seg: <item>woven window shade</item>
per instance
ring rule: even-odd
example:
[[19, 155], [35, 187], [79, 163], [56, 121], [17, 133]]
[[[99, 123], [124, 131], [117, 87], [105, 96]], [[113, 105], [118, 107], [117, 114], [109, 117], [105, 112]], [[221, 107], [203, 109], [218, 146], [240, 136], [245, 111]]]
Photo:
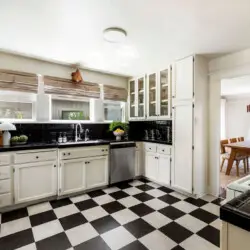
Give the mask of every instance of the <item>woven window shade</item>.
[[4, 90], [19, 91], [36, 93], [37, 92], [38, 84], [38, 80], [37, 75], [28, 73], [15, 71], [5, 70], [0, 70], [0, 89]]
[[67, 79], [54, 77], [46, 76], [44, 78], [44, 85], [45, 93], [50, 94], [62, 95], [73, 96], [83, 97], [96, 98], [100, 98], [100, 89], [99, 84], [87, 82], [79, 83], [73, 83], [71, 80]]
[[127, 101], [127, 90], [125, 88], [117, 87], [109, 85], [105, 85], [103, 86], [104, 92], [104, 99], [110, 100], [121, 101]]

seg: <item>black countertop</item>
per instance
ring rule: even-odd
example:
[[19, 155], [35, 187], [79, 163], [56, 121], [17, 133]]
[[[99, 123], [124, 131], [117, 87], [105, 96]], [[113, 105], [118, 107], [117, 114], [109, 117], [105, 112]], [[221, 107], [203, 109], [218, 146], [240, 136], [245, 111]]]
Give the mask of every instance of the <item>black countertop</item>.
[[250, 190], [235, 198], [224, 205], [220, 208], [220, 219], [234, 225], [239, 227], [250, 232]]
[[136, 140], [139, 141], [152, 143], [156, 143], [168, 145], [172, 146], [172, 143], [170, 142], [165, 141], [161, 140], [153, 140], [147, 139], [149, 140], [144, 139], [140, 140]]

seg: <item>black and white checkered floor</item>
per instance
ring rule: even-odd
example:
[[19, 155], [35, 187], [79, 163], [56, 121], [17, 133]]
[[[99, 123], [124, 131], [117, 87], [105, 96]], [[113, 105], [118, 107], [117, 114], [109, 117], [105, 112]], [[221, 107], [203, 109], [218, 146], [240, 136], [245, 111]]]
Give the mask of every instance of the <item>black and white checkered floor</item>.
[[31, 250], [35, 249], [52, 250], [76, 249], [95, 250], [121, 249], [126, 250], [173, 250], [219, 250], [219, 234], [220, 222], [218, 218], [219, 212], [219, 200], [211, 196], [207, 196], [197, 200], [186, 197], [172, 190], [142, 179], [128, 183], [124, 183], [108, 188], [68, 199], [57, 200], [2, 214], [0, 241], [0, 249], [6, 250], [13, 249]]

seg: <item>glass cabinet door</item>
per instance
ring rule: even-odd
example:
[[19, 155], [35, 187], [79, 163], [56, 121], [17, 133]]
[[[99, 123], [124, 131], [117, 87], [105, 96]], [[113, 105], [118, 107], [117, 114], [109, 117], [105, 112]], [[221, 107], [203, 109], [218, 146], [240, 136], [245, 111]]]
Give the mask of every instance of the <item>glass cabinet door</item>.
[[138, 79], [138, 117], [145, 117], [145, 78], [143, 77]]
[[170, 73], [169, 69], [165, 69], [165, 70], [160, 71], [159, 80], [159, 115], [162, 116], [166, 116], [166, 117], [170, 116], [169, 109], [169, 104], [170, 106], [169, 100], [170, 102], [170, 95], [169, 97], [170, 91]]
[[129, 110], [130, 108], [130, 118], [132, 118], [136, 117], [136, 84], [135, 80], [133, 80], [129, 82], [129, 86], [130, 104]]
[[151, 117], [157, 116], [156, 110], [157, 110], [157, 77], [156, 73], [154, 73], [149, 75], [148, 76], [148, 116]]

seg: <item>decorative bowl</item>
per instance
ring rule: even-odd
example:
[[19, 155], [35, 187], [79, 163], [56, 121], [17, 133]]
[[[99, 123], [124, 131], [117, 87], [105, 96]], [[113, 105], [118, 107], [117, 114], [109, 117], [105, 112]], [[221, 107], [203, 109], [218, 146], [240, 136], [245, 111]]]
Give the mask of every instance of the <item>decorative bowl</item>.
[[119, 141], [120, 141], [122, 136], [124, 135], [124, 131], [122, 132], [115, 132], [114, 130], [113, 134], [116, 136], [116, 140]]

